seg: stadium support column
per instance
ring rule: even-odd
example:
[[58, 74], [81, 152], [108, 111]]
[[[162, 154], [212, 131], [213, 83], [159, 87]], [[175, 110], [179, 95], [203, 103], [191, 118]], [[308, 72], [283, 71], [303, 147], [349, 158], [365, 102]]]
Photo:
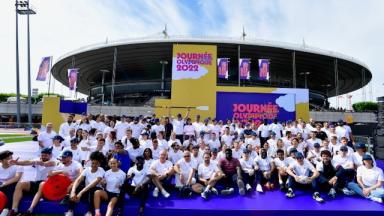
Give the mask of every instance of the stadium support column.
[[165, 86], [165, 65], [169, 64], [168, 63], [167, 61], [163, 60], [160, 61], [160, 62], [162, 65], [162, 69], [161, 84], [161, 96], [164, 96]]
[[117, 49], [115, 46], [114, 51], [113, 67], [112, 75], [112, 79], [111, 92], [111, 105], [113, 105], [114, 101], [114, 88], [115, 82], [116, 70], [117, 54]]
[[334, 66], [335, 82], [335, 88], [336, 104], [336, 109], [339, 108], [339, 97], [338, 99], [339, 91], [339, 82], [338, 78], [339, 80], [338, 73], [338, 60], [336, 59], [334, 59]]
[[238, 46], [238, 86], [240, 87], [241, 86], [240, 71], [240, 43]]
[[296, 88], [296, 54], [294, 50], [292, 53], [292, 80], [293, 88]]
[[15, 5], [16, 9], [16, 88], [17, 106], [17, 116], [16, 114], [17, 122], [17, 126], [19, 126], [20, 122], [20, 84], [19, 65], [19, 53], [18, 34], [18, 4], [17, 0]]

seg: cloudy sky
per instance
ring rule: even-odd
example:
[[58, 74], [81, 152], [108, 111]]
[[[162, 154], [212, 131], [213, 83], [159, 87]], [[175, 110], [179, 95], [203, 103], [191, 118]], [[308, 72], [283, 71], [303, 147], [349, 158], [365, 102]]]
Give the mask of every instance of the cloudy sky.
[[[301, 44], [304, 38], [307, 45], [341, 53], [359, 59], [368, 65], [373, 74], [372, 94], [370, 94], [370, 86], [366, 87], [366, 99], [374, 98], [384, 95], [384, 62], [382, 58], [382, 51], [384, 47], [384, 0], [273, 0], [181, 0], [177, 1], [167, 0], [55, 0], [31, 0], [31, 4], [38, 14], [31, 16], [31, 72], [33, 81], [36, 76], [41, 57], [52, 55], [55, 60], [66, 53], [84, 46], [109, 40], [143, 37], [160, 37], [164, 24], [168, 24], [168, 31], [170, 35], [199, 36], [214, 36], [240, 38], [243, 26], [245, 26], [248, 39], [254, 38]], [[0, 92], [16, 92], [15, 51], [15, 9], [13, 0], [0, 0], [0, 46], [1, 50], [0, 57], [1, 72], [0, 85]], [[20, 34], [21, 92], [27, 93], [26, 17], [19, 17]], [[39, 88], [39, 92], [46, 92], [48, 87], [47, 83], [32, 81], [32, 88]], [[67, 95], [69, 91], [58, 82], [54, 82], [55, 92]], [[362, 100], [362, 90], [353, 92], [353, 102]], [[339, 103], [345, 105], [345, 100]]]

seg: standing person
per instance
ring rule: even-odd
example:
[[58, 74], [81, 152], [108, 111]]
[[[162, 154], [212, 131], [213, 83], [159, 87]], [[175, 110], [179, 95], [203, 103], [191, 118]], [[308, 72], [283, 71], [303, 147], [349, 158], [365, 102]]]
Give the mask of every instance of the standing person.
[[53, 127], [52, 123], [47, 123], [46, 126], [46, 130], [42, 132], [38, 135], [38, 144], [40, 148], [41, 149], [45, 147], [51, 147], [53, 143], [53, 139], [56, 135], [56, 133], [53, 129]]
[[296, 162], [291, 164], [287, 169], [287, 173], [289, 174], [288, 187], [288, 191], [285, 195], [289, 198], [295, 197], [294, 190], [299, 187], [307, 188], [311, 186], [313, 193], [312, 198], [318, 202], [324, 202], [319, 193], [317, 184], [316, 179], [319, 175], [319, 173], [311, 163], [305, 159], [302, 153], [298, 152], [296, 154]]
[[[86, 216], [91, 216], [94, 209], [94, 193], [98, 190], [102, 190], [101, 183], [105, 173], [104, 169], [100, 167], [101, 162], [105, 159], [101, 152], [93, 152], [90, 156], [91, 166], [85, 168], [77, 178], [74, 183], [70, 193], [68, 205], [68, 209], [67, 214], [73, 215], [73, 211], [76, 204], [81, 200], [85, 200], [88, 205]], [[82, 184], [83, 180], [85, 183], [84, 187]]]
[[8, 215], [17, 215], [18, 211], [19, 204], [23, 196], [24, 191], [26, 194], [31, 195], [38, 193], [38, 190], [41, 183], [47, 179], [49, 172], [55, 168], [57, 161], [52, 156], [52, 148], [43, 148], [40, 153], [40, 157], [32, 160], [27, 160], [21, 161], [17, 159], [10, 162], [19, 166], [34, 166], [34, 170], [36, 173], [34, 181], [19, 181], [17, 184], [13, 193], [12, 211]]
[[111, 158], [108, 163], [110, 170], [106, 171], [104, 177], [102, 181], [105, 189], [100, 189], [95, 191], [94, 196], [94, 200], [95, 216], [101, 216], [100, 209], [100, 205], [101, 201], [107, 201], [108, 203], [107, 211], [105, 215], [108, 216], [112, 216], [114, 208], [117, 203], [120, 192], [120, 188], [123, 184], [125, 180], [126, 176], [124, 172], [119, 168], [119, 162], [115, 158]]
[[81, 117], [80, 121], [76, 124], [78, 125], [77, 129], [80, 129], [90, 131], [92, 129], [89, 119], [85, 113], [81, 116]]
[[182, 144], [184, 141], [184, 129], [185, 119], [187, 119], [189, 114], [189, 108], [187, 112], [187, 113], [184, 119], [183, 119], [181, 114], [179, 112], [176, 119], [172, 119], [173, 131], [176, 135], [176, 139], [179, 139]]
[[72, 120], [74, 120], [75, 114], [69, 114], [67, 118], [67, 121], [61, 124], [59, 130], [59, 135], [63, 137], [69, 136], [69, 131], [71, 128], [76, 129], [76, 123]]
[[276, 117], [273, 121], [273, 123], [269, 125], [269, 130], [273, 132], [275, 132], [277, 140], [278, 139], [279, 139], [283, 137], [283, 126], [279, 123], [277, 118]]
[[244, 184], [241, 173], [241, 167], [240, 163], [238, 159], [232, 157], [232, 150], [228, 148], [228, 149], [225, 150], [225, 158], [221, 159], [219, 162], [219, 167], [224, 175], [222, 179], [225, 189], [221, 191], [222, 196], [223, 195], [229, 195], [234, 193], [234, 186], [237, 185], [239, 189], [239, 194], [241, 195], [245, 195], [245, 191]]
[[11, 210], [12, 204], [12, 199], [14, 191], [18, 181], [20, 180], [22, 174], [22, 170], [19, 166], [12, 164], [13, 158], [13, 152], [6, 150], [1, 152], [0, 153], [0, 164], [1, 162], [0, 171], [0, 191], [4, 193], [8, 199], [7, 203], [3, 210], [2, 211], [1, 216], [5, 216], [8, 215], [10, 208]]
[[137, 139], [139, 139], [139, 137], [141, 133], [141, 132], [144, 128], [144, 124], [143, 126], [139, 121], [140, 120], [139, 117], [135, 117], [133, 123], [130, 124], [129, 127], [132, 131], [132, 136], [136, 138]]
[[263, 124], [259, 125], [258, 129], [256, 130], [258, 131], [261, 145], [262, 147], [264, 144], [268, 139], [270, 135], [270, 132], [267, 119], [264, 119], [263, 122]]
[[160, 191], [164, 197], [167, 198], [171, 195], [164, 189], [164, 186], [166, 186], [170, 184], [174, 171], [172, 163], [168, 160], [167, 159], [167, 151], [163, 149], [160, 153], [160, 155], [159, 159], [155, 161], [151, 164], [150, 171], [150, 176], [152, 181], [155, 185], [156, 186], [153, 192], [153, 197], [157, 198]]
[[194, 126], [193, 126], [190, 118], [187, 118], [183, 130], [184, 137], [183, 140], [187, 140], [189, 137], [194, 136], [192, 137], [197, 137], [196, 130]]
[[116, 123], [116, 126], [115, 124], [114, 128], [116, 132], [116, 136], [118, 140], [122, 140], [123, 136], [125, 135], [128, 128], [129, 128], [129, 123], [125, 120], [127, 120], [127, 118], [124, 114], [121, 118], [121, 121]]
[[357, 172], [357, 183], [353, 182], [348, 183], [348, 188], [352, 190], [359, 195], [363, 197], [379, 203], [384, 203], [384, 190], [383, 185], [384, 179], [383, 170], [380, 168], [373, 165], [373, 159], [371, 155], [366, 154], [362, 157], [363, 165], [358, 167]]
[[165, 134], [166, 140], [169, 140], [172, 132], [173, 132], [174, 129], [172, 123], [170, 123], [170, 121], [169, 117], [165, 117], [164, 120], [164, 124]]

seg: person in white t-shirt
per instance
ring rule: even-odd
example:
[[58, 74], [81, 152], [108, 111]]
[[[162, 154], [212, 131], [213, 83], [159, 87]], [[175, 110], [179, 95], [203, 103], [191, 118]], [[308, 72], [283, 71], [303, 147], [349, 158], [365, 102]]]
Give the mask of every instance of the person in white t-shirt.
[[211, 134], [211, 138], [208, 142], [208, 144], [210, 148], [211, 149], [215, 148], [220, 149], [221, 145], [220, 141], [217, 137], [217, 136], [216, 132], [212, 132]]
[[194, 126], [194, 127], [196, 131], [196, 134], [199, 134], [202, 128], [203, 124], [204, 123], [199, 120], [201, 119], [200, 115], [196, 115], [196, 121], [191, 124]]
[[311, 187], [313, 192], [312, 198], [318, 202], [324, 202], [319, 193], [316, 179], [319, 175], [319, 172], [315, 168], [309, 161], [305, 159], [302, 153], [296, 151], [296, 162], [289, 165], [286, 171], [289, 175], [288, 184], [288, 191], [285, 195], [289, 198], [295, 197], [294, 190], [297, 186], [306, 187]]
[[268, 122], [265, 118], [265, 120], [263, 120], [263, 124], [260, 124], [257, 130], [257, 132], [258, 132], [261, 144], [262, 147], [265, 142], [266, 142], [270, 135], [270, 131], [269, 129]]
[[272, 190], [274, 187], [272, 174], [275, 168], [273, 161], [273, 159], [267, 155], [267, 151], [265, 148], [261, 148], [260, 151], [260, 157], [257, 157], [255, 160], [256, 180], [257, 184], [256, 189], [258, 192], [263, 192], [262, 186], [260, 185], [264, 184], [264, 187], [268, 190]]
[[208, 153], [204, 153], [203, 158], [204, 162], [199, 165], [198, 167], [198, 171], [199, 183], [194, 185], [192, 189], [196, 192], [200, 192], [201, 193], [201, 197], [208, 200], [208, 196], [212, 193], [218, 196], [218, 192], [216, 188], [214, 187], [219, 180], [223, 177], [223, 175], [220, 171], [218, 166], [217, 163], [213, 163], [213, 161], [211, 161], [211, 155]]
[[[354, 164], [352, 156], [348, 154], [348, 147], [344, 145], [340, 147], [340, 150], [338, 154], [333, 156], [332, 163], [333, 165], [336, 169], [343, 177], [344, 178], [348, 180], [352, 180], [353, 179], [355, 175]], [[349, 193], [347, 192], [346, 192], [342, 191], [347, 194]]]
[[315, 165], [319, 162], [321, 162], [321, 157], [320, 152], [321, 154], [320, 147], [320, 143], [315, 143], [314, 146], [314, 148], [310, 150], [308, 150], [307, 156], [307, 160], [311, 162], [311, 163]]
[[189, 109], [188, 111], [184, 119], [183, 120], [181, 113], [177, 114], [177, 118], [176, 119], [172, 119], [171, 122], [173, 126], [173, 131], [176, 135], [176, 139], [179, 139], [182, 144], [184, 140], [184, 129], [185, 119], [188, 118], [189, 113]]
[[276, 136], [277, 140], [278, 139], [283, 137], [283, 127], [280, 123], [279, 124], [277, 119], [274, 119], [272, 124], [269, 125], [269, 129], [270, 131], [275, 132]]
[[46, 130], [42, 132], [38, 135], [38, 144], [40, 148], [40, 149], [46, 147], [50, 147], [52, 146], [53, 138], [54, 137], [56, 136], [56, 132], [54, 130], [53, 132], [53, 127], [52, 123], [47, 123], [46, 126]]
[[250, 156], [251, 152], [252, 151], [246, 148], [243, 151], [243, 156], [240, 160], [240, 163], [242, 171], [243, 180], [246, 186], [246, 191], [249, 192], [252, 190], [252, 187], [255, 181], [255, 175], [254, 162]]
[[76, 123], [74, 122], [73, 121], [75, 115], [73, 114], [69, 114], [67, 118], [67, 121], [61, 124], [59, 130], [59, 135], [63, 137], [65, 137], [69, 135], [69, 131], [71, 128], [76, 129]]
[[383, 185], [384, 179], [383, 170], [380, 168], [373, 165], [373, 159], [371, 155], [366, 154], [362, 157], [363, 165], [357, 168], [357, 183], [353, 182], [348, 183], [348, 188], [352, 190], [359, 195], [365, 198], [371, 199], [373, 201], [380, 203], [384, 203], [384, 190]]
[[78, 162], [81, 163], [81, 153], [79, 145], [79, 139], [77, 138], [73, 138], [70, 142], [70, 146], [63, 149], [63, 151], [59, 154], [62, 155], [63, 153], [63, 152], [67, 151], [67, 150], [72, 152], [72, 156], [71, 156], [73, 160]]
[[[122, 140], [122, 139], [126, 134], [126, 132], [129, 127], [129, 123], [127, 122], [126, 121], [126, 116], [123, 115], [121, 119], [121, 122], [117, 122], [115, 126], [114, 127], [115, 131], [116, 129], [116, 136], [118, 140]], [[128, 140], [130, 138], [129, 136]], [[106, 139], [106, 136], [105, 137]]]
[[179, 159], [175, 164], [174, 167], [176, 178], [176, 188], [180, 188], [187, 185], [191, 186], [196, 183], [195, 174], [197, 170], [197, 163], [193, 160], [191, 160], [191, 154], [190, 152], [186, 150], [183, 154], [183, 158]]
[[288, 175], [286, 171], [288, 164], [287, 160], [285, 158], [285, 154], [284, 150], [280, 149], [279, 148], [276, 152], [277, 157], [273, 159], [273, 162], [277, 170], [278, 176], [279, 186], [281, 191], [285, 191], [287, 189], [286, 186], [287, 186], [286, 184], [288, 179]]
[[100, 205], [101, 201], [107, 201], [108, 205], [107, 210], [105, 216], [112, 216], [115, 205], [117, 204], [121, 186], [123, 185], [126, 178], [126, 174], [119, 168], [119, 163], [116, 158], [111, 158], [108, 164], [111, 170], [106, 171], [103, 179], [101, 183], [104, 185], [104, 189], [95, 190], [94, 199], [95, 216], [101, 216], [100, 209]]
[[183, 158], [183, 153], [180, 149], [180, 146], [178, 142], [174, 142], [171, 146], [171, 147], [168, 152], [168, 160], [169, 160], [175, 165], [179, 160]]
[[355, 151], [352, 155], [355, 166], [355, 168], [357, 168], [362, 165], [363, 165], [363, 162], [362, 157], [366, 154], [371, 155], [373, 161], [373, 165], [376, 166], [376, 162], [374, 157], [369, 153], [365, 152], [367, 151], [366, 146], [364, 143], [358, 143], [355, 145], [356, 153]]
[[310, 132], [310, 135], [309, 133], [310, 138], [306, 140], [306, 147], [309, 151], [310, 150], [314, 149], [314, 145], [315, 143], [319, 143], [319, 145], [322, 141], [320, 140], [322, 139], [316, 138], [316, 136], [314, 132]]
[[187, 118], [186, 122], [183, 129], [184, 139], [185, 140], [187, 139], [191, 136], [195, 137], [197, 136], [196, 129], [194, 125], [192, 125], [191, 120], [190, 118]]
[[168, 160], [167, 159], [167, 151], [163, 149], [160, 153], [160, 155], [159, 159], [155, 161], [151, 164], [150, 171], [150, 176], [152, 180], [152, 181], [155, 185], [156, 186], [153, 192], [153, 197], [158, 197], [158, 193], [161, 192], [164, 197], [167, 198], [171, 195], [164, 189], [164, 185], [165, 186], [169, 185], [172, 178], [173, 172], [174, 174], [173, 164]]
[[182, 146], [182, 144], [180, 140], [176, 138], [178, 137], [175, 136], [177, 136], [175, 132], [172, 132], [168, 142], [168, 146], [171, 147], [171, 145], [175, 142], [177, 142], [179, 146]]
[[221, 141], [225, 143], [228, 148], [232, 148], [233, 144], [234, 136], [230, 134], [230, 127], [226, 127], [222, 136], [221, 137]]
[[10, 208], [11, 210], [13, 194], [17, 183], [20, 179], [22, 175], [23, 171], [22, 167], [20, 167], [16, 165], [12, 162], [13, 160], [13, 152], [6, 150], [1, 152], [0, 153], [0, 164], [1, 162], [0, 169], [0, 192], [3, 192], [8, 199], [8, 201], [4, 207], [2, 211], [1, 215], [8, 215]]
[[[30, 194], [35, 194], [33, 200], [36, 204], [40, 199], [42, 195], [40, 190], [39, 194], [39, 188], [43, 181], [47, 179], [49, 172], [55, 168], [57, 161], [52, 156], [52, 148], [43, 148], [40, 152], [40, 157], [32, 160], [27, 160], [21, 161], [17, 159], [10, 162], [13, 164], [20, 166], [33, 166], [36, 173], [36, 175], [34, 179], [30, 181], [23, 180], [18, 182], [13, 193], [12, 212], [13, 215], [16, 215], [18, 212], [19, 203], [23, 197], [23, 192], [27, 192]], [[29, 213], [33, 212], [31, 208]]]
[[[103, 131], [101, 131], [103, 138], [106, 138], [107, 136], [110, 132], [116, 130], [114, 129], [116, 122], [115, 124], [115, 120], [110, 120], [108, 124]], [[118, 137], [118, 133], [116, 136]]]
[[[93, 152], [89, 158], [91, 162], [91, 167], [86, 167], [76, 179], [73, 184], [73, 186], [70, 193], [68, 205], [68, 213], [72, 213], [74, 209], [76, 204], [81, 200], [87, 201], [88, 206], [87, 213], [88, 215], [93, 214], [90, 212], [94, 212], [94, 193], [98, 190], [102, 190], [101, 182], [103, 178], [105, 173], [104, 169], [99, 166], [104, 159], [104, 155], [100, 152]], [[80, 185], [84, 181], [85, 183], [84, 187]]]
[[144, 124], [143, 126], [140, 122], [139, 124], [139, 118], [137, 117], [135, 117], [133, 123], [130, 124], [129, 127], [132, 131], [132, 136], [138, 139], [141, 133], [144, 128]]

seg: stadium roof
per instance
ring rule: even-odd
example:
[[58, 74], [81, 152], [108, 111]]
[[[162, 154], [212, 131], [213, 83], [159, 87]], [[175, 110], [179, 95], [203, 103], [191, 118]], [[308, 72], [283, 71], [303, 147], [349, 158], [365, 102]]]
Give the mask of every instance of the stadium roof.
[[[334, 63], [336, 58], [338, 62], [339, 82], [339, 95], [356, 90], [367, 84], [372, 79], [372, 75], [367, 65], [356, 59], [339, 53], [306, 46], [262, 40], [248, 40], [213, 38], [196, 38], [174, 37], [170, 38], [146, 38], [107, 42], [83, 47], [68, 53], [59, 58], [52, 68], [52, 75], [63, 84], [68, 86], [67, 72], [68, 68], [80, 68], [78, 84], [78, 91], [85, 94], [89, 93], [90, 88], [101, 85], [102, 74], [100, 70], [112, 71], [113, 65], [114, 48], [117, 47], [116, 83], [134, 83], [138, 84], [142, 81], [161, 81], [161, 59], [172, 63], [172, 44], [205, 44], [218, 45], [218, 57], [227, 57], [231, 59], [231, 67], [237, 66], [238, 50], [239, 44], [241, 57], [255, 59], [251, 71], [257, 71], [256, 59], [263, 58], [270, 59], [271, 79], [276, 81], [274, 85], [285, 82], [292, 83], [292, 73], [293, 69], [292, 54], [295, 50], [297, 87], [304, 87], [304, 76], [298, 75], [303, 72], [312, 72], [308, 77], [308, 87], [311, 91], [320, 92], [325, 95], [327, 90], [330, 97], [336, 95], [335, 88], [335, 70]], [[167, 64], [166, 69], [166, 78], [170, 79], [171, 64]], [[106, 84], [111, 78], [111, 72], [106, 77]], [[325, 87], [328, 83], [331, 87]]]

